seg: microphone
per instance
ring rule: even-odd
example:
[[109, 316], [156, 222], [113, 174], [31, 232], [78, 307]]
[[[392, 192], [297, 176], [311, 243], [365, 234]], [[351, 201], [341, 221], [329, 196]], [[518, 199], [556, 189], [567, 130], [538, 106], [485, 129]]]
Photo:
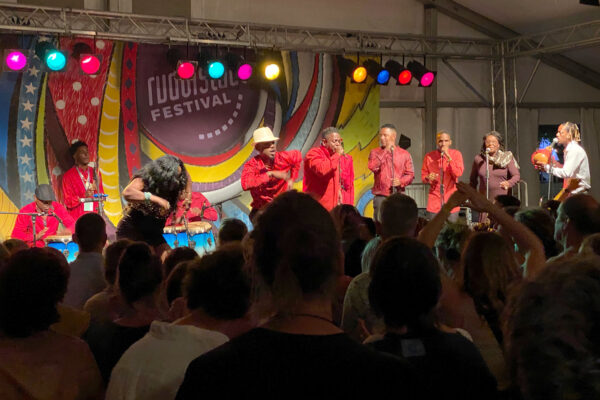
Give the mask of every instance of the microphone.
[[556, 145], [558, 142], [558, 138], [554, 138], [552, 142], [552, 146], [551, 144], [552, 147], [556, 146]]
[[55, 214], [53, 210], [49, 210], [48, 213], [48, 215], [55, 217], [59, 222], [61, 224], [66, 227], [66, 226], [62, 220], [59, 216]]
[[491, 149], [490, 148], [486, 148], [485, 151], [486, 154], [491, 152]]

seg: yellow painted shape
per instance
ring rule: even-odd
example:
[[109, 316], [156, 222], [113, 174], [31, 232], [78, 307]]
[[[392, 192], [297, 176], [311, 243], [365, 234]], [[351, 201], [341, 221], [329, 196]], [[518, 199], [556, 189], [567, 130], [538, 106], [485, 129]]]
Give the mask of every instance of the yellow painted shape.
[[[3, 240], [10, 238], [16, 219], [16, 215], [0, 215], [0, 237]], [[3, 189], [0, 187], [0, 211], [5, 212], [18, 212], [19, 210], [9, 198], [5, 193]]]
[[353, 114], [344, 126], [340, 127], [340, 133], [344, 140], [344, 146], [351, 149], [358, 145], [369, 143], [373, 137], [377, 135], [380, 120], [379, 116], [380, 112], [379, 107], [379, 86], [373, 86], [364, 102], [356, 107]]
[[37, 184], [50, 184], [49, 180], [46, 161], [45, 142], [44, 131], [45, 123], [45, 104], [47, 85], [47, 80], [48, 74], [46, 74], [41, 86], [40, 99], [38, 107], [38, 112], [36, 128], [36, 137], [35, 144], [37, 179]]
[[[253, 141], [249, 141], [245, 146], [232, 157], [219, 164], [208, 166], [201, 166], [186, 164], [186, 168], [194, 182], [204, 182], [209, 183], [222, 181], [228, 177], [241, 167], [252, 153], [254, 149]], [[141, 136], [140, 143], [142, 151], [151, 159], [156, 159], [166, 154], [159, 148], [147, 137]]]
[[116, 226], [121, 218], [123, 210], [121, 200], [121, 195], [119, 185], [119, 163], [118, 150], [119, 128], [120, 106], [120, 82], [123, 44], [120, 42], [115, 42], [113, 49], [113, 54], [109, 70], [108, 78], [103, 101], [99, 135], [98, 158], [99, 168], [102, 175], [102, 180], [105, 192], [108, 196], [107, 200], [104, 204], [105, 213], [112, 223]]
[[[350, 118], [353, 117], [355, 111], [358, 105], [363, 103], [369, 94], [371, 88], [374, 84], [374, 79], [369, 76], [367, 76], [365, 83], [360, 84], [352, 83], [351, 79], [347, 77], [346, 78], [345, 90], [343, 103], [337, 120], [335, 126], [345, 126]], [[361, 57], [360, 60], [361, 63], [365, 62], [368, 58]], [[345, 57], [353, 61], [356, 61], [356, 57]], [[376, 61], [379, 59], [372, 58]], [[377, 87], [377, 94], [379, 93]]]
[[366, 204], [363, 212], [363, 216], [370, 218], [373, 218], [374, 213], [373, 204], [372, 200]]

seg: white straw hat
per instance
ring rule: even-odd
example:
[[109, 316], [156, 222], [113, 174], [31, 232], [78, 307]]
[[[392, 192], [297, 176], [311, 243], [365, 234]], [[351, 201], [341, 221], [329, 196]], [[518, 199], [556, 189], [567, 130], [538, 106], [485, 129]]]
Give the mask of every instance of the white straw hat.
[[253, 139], [255, 144], [259, 143], [268, 142], [272, 142], [277, 141], [280, 139], [276, 137], [273, 134], [272, 130], [268, 127], [262, 127], [257, 129], [253, 132]]

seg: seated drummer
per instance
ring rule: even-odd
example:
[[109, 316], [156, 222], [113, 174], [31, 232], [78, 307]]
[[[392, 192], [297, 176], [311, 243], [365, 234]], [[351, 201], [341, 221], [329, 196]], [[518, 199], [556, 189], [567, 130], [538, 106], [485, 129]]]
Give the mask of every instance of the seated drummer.
[[[185, 209], [183, 200], [180, 200], [177, 204], [177, 211], [175, 219], [176, 224], [183, 224], [183, 216], [185, 215], [189, 223], [190, 222], [201, 221], [205, 220], [212, 221], [216, 221], [218, 217], [217, 211], [213, 208], [205, 196], [198, 192], [193, 192], [190, 205], [188, 210]], [[165, 227], [174, 224], [171, 215], [167, 220]]]
[[[59, 234], [71, 235], [74, 230], [75, 222], [63, 205], [56, 201], [52, 187], [47, 184], [41, 184], [36, 188], [33, 202], [25, 206], [18, 211], [21, 213], [42, 213], [45, 215], [36, 217], [36, 228], [35, 247], [45, 247], [43, 239], [49, 236], [56, 235], [61, 222], [67, 230], [59, 232]], [[33, 233], [32, 216], [26, 215], [18, 215], [11, 236], [13, 238], [23, 240], [31, 247], [34, 245]]]

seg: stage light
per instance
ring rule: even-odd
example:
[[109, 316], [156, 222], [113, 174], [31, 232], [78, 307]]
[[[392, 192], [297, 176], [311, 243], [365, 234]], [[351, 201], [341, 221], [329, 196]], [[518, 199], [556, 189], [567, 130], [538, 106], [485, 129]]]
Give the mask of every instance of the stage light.
[[374, 78], [376, 82], [380, 85], [387, 85], [389, 81], [390, 77], [390, 72], [382, 67], [380, 64], [373, 60], [368, 60], [364, 63], [364, 67], [366, 68], [368, 75]]
[[191, 79], [195, 74], [197, 66], [197, 61], [179, 60], [177, 66], [177, 75], [179, 78], [184, 80]]
[[385, 65], [385, 69], [389, 70], [391, 75], [396, 79], [398, 85], [409, 85], [412, 79], [412, 73], [401, 64], [394, 60], [388, 60]]
[[57, 50], [50, 50], [46, 52], [45, 61], [48, 68], [52, 71], [59, 71], [63, 70], [66, 66], [67, 62], [67, 57], [65, 52]]
[[82, 54], [79, 60], [79, 64], [81, 69], [85, 74], [92, 75], [97, 74], [100, 68], [101, 64], [101, 59], [98, 55], [92, 54]]
[[419, 82], [419, 86], [428, 87], [432, 85], [435, 79], [436, 72], [429, 71], [424, 65], [416, 61], [412, 61], [408, 63], [407, 68], [411, 71], [413, 75]]
[[27, 62], [27, 58], [25, 55], [23, 50], [5, 50], [5, 63], [9, 70], [14, 71], [20, 71], [26, 66]]
[[247, 63], [240, 65], [238, 69], [237, 70], [237, 75], [240, 80], [245, 81], [249, 79], [252, 75], [253, 71], [253, 69], [251, 65]]
[[217, 79], [221, 78], [224, 74], [225, 70], [224, 64], [220, 61], [216, 60], [212, 60], [208, 62], [208, 75], [213, 79]]
[[352, 78], [353, 82], [358, 83], [362, 83], [366, 80], [367, 76], [367, 72], [366, 68], [362, 66], [357, 66], [352, 72]]
[[280, 69], [278, 65], [274, 63], [267, 63], [267, 64], [264, 71], [265, 78], [269, 80], [274, 80], [278, 78], [280, 73]]

